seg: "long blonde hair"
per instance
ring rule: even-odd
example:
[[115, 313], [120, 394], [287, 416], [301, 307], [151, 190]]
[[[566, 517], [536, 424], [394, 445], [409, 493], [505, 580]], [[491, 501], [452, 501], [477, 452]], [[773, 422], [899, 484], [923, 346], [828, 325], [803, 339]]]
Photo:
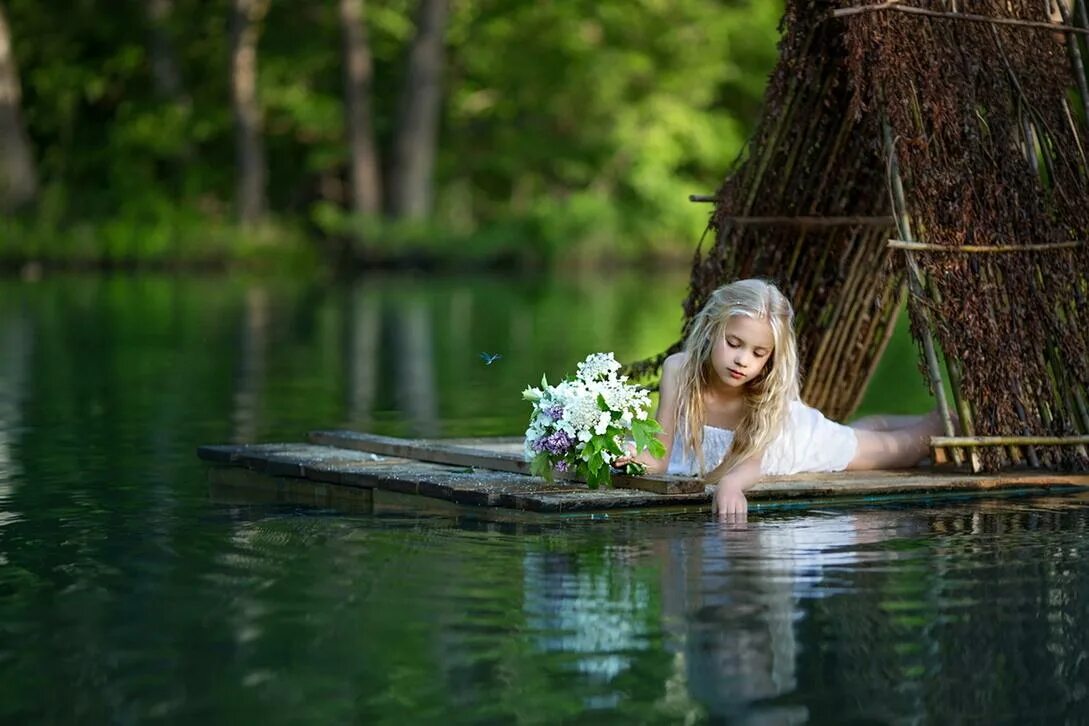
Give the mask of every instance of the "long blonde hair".
[[723, 337], [727, 322], [733, 316], [740, 315], [767, 322], [772, 332], [773, 350], [760, 375], [745, 387], [744, 414], [735, 431], [732, 446], [724, 461], [712, 474], [725, 473], [757, 452], [766, 449], [781, 431], [789, 415], [790, 402], [800, 398], [800, 376], [796, 341], [793, 324], [793, 310], [788, 300], [774, 284], [760, 279], [746, 279], [733, 282], [713, 291], [701, 311], [693, 318], [684, 346], [687, 356], [680, 372], [675, 418], [679, 441], [696, 454], [701, 476], [705, 476], [702, 446], [705, 416], [704, 397], [716, 376], [710, 356], [716, 341]]

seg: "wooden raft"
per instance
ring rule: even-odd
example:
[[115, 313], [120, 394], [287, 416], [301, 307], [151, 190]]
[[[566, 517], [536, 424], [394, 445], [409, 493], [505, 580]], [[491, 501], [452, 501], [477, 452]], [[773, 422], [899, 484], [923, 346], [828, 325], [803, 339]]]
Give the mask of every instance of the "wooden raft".
[[[672, 506], [707, 508], [713, 489], [691, 479], [676, 477], [616, 477], [618, 488], [591, 490], [580, 482], [556, 481], [551, 483], [529, 475], [526, 463], [520, 459], [521, 440], [506, 439], [412, 440], [343, 431], [323, 431], [310, 434], [313, 443], [201, 446], [197, 456], [214, 466], [210, 475], [214, 484], [263, 488], [282, 493], [320, 491], [324, 497], [333, 495], [372, 504], [377, 493], [406, 495], [465, 506], [540, 513], [573, 513]], [[816, 501], [846, 504], [876, 500], [933, 498], [938, 496], [1008, 492], [1035, 492], [1089, 488], [1089, 474], [1060, 474], [1035, 470], [980, 474], [964, 472], [913, 469], [768, 477], [747, 493], [751, 508]]]

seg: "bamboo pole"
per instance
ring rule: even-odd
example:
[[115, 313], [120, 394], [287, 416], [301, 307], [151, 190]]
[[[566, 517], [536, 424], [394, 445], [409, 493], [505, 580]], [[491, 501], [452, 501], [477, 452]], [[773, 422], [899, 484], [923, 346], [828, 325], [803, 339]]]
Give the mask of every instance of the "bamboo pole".
[[[971, 433], [976, 430], [976, 417], [974, 408], [969, 400], [963, 396], [963, 374], [961, 361], [943, 352], [945, 367], [949, 377], [950, 387], [954, 399], [953, 404], [959, 415], [962, 430]], [[923, 281], [925, 288], [935, 303], [940, 306], [943, 302], [941, 293], [932, 279], [928, 279]], [[980, 471], [983, 465], [976, 453], [969, 451], [969, 455], [971, 467], [974, 472]], [[993, 317], [993, 309], [989, 311]]]
[[[1007, 292], [1007, 279], [1003, 271], [992, 265], [982, 266], [981, 274], [987, 278], [982, 281], [982, 288], [993, 292], [997, 297], [988, 308], [992, 325], [998, 330], [998, 322], [995, 311], [996, 305], [1008, 315], [1013, 308]], [[1017, 465], [1021, 463], [1022, 453], [1017, 446], [1009, 446], [1008, 451], [1013, 464]]]
[[[825, 307], [822, 318], [813, 323], [827, 330], [836, 324], [844, 314], [844, 307], [850, 303], [843, 296], [865, 255], [867, 237], [857, 228], [852, 233], [841, 256], [852, 260], [844, 284], [831, 307]], [[848, 159], [849, 172], [835, 175], [840, 179], [832, 198], [842, 198], [844, 187], [848, 187], [857, 176], [867, 158], [866, 152], [856, 148], [856, 154]], [[810, 371], [815, 372], [823, 369], [826, 350], [835, 342], [835, 335], [824, 334], [809, 363]], [[811, 276], [815, 278], [824, 267], [832, 249], [832, 244], [825, 244], [817, 263], [811, 266]], [[837, 142], [846, 141], [847, 131], [853, 122], [845, 116], [837, 137]], [[807, 306], [818, 288], [817, 284], [808, 284], [802, 305]], [[801, 239], [788, 266], [788, 270], [793, 270], [801, 254]], [[818, 186], [822, 191], [829, 176], [830, 165], [834, 158], [830, 158]], [[832, 382], [825, 376], [825, 388]], [[839, 165], [842, 170], [844, 160], [840, 159]], [[834, 366], [834, 361], [828, 367]], [[820, 375], [813, 378], [820, 379]]]
[[[796, 81], [789, 85], [783, 108], [767, 139], [763, 141], [761, 154], [755, 161], [755, 168], [750, 177], [738, 180], [740, 186], [747, 184], [751, 185], [743, 203], [740, 217], [748, 216], [751, 210], [765, 173], [771, 160], [775, 155], [779, 137], [793, 113], [795, 102], [798, 98], [803, 84]], [[736, 245], [725, 245], [726, 236], [734, 230], [737, 226], [723, 223], [716, 241], [719, 249], [727, 249], [727, 257], [723, 260], [724, 268], [736, 273]], [[800, 55], [805, 57], [817, 34], [817, 28], [809, 30]], [[729, 222], [728, 217], [723, 220]]]
[[[922, 301], [925, 294], [921, 284], [921, 275], [910, 249], [904, 253], [908, 269], [909, 302], [915, 309], [924, 323], [923, 339], [924, 357], [932, 388], [938, 403], [939, 412], [944, 428], [949, 436], [954, 435], [954, 430], [934, 345], [930, 315]], [[887, 173], [888, 173], [893, 214], [897, 217], [900, 235], [908, 240], [912, 237], [901, 178], [898, 169], [898, 164], [890, 128], [886, 119], [882, 119], [883, 139], [888, 161]], [[959, 465], [963, 460], [960, 450], [954, 447], [951, 451], [953, 460]]]
[[1089, 34], [1089, 30], [1045, 21], [1035, 21], [1010, 18], [1003, 18], [967, 13], [938, 11], [899, 4], [899, 0], [892, 0], [880, 4], [834, 9], [829, 12], [832, 18], [842, 18], [869, 12], [880, 11], [892, 11], [923, 16], [957, 20], [1023, 27], [1046, 30], [1058, 33], [1063, 32]]
[[[893, 227], [895, 223], [891, 216], [821, 216], [817, 215], [775, 216], [754, 216], [724, 215], [719, 218], [740, 226], [780, 226], [817, 227], [857, 226]], [[715, 201], [714, 197], [707, 199], [693, 199], [705, 195], [690, 195], [690, 201], [711, 202]]]
[[787, 154], [780, 170], [780, 183], [775, 195], [781, 199], [785, 191], [786, 186], [793, 174], [798, 156], [803, 148], [809, 145], [809, 140], [821, 126], [825, 116], [821, 111], [824, 101], [838, 74], [827, 72], [827, 63], [821, 68], [823, 81], [816, 92], [810, 93], [808, 98], [810, 109], [808, 117], [803, 124], [793, 130], [797, 132], [797, 136], [787, 149]]
[[[1026, 430], [1030, 428], [1028, 421], [1027, 414], [1019, 399], [1022, 395], [1019, 385], [1015, 393], [1014, 404], [1015, 409]], [[1031, 445], [1024, 446], [1030, 465], [1036, 468], [1040, 468], [1040, 461], [1034, 447]]]
[[1078, 126], [1073, 116], [1068, 103], [1064, 97], [1062, 104], [1064, 115], [1070, 128], [1071, 135], [1076, 146], [1080, 163], [1074, 165], [1077, 175], [1081, 177], [1084, 182], [1089, 180], [1089, 161], [1084, 150], [1079, 131]]
[[[1064, 375], [1065, 371], [1061, 358], [1057, 350], [1053, 348], [1048, 351], [1046, 368], [1052, 389], [1052, 396], [1057, 405], [1061, 404], [1065, 420], [1071, 423], [1077, 423], [1081, 413], [1078, 409], [1074, 388], [1069, 384], [1068, 376]], [[1084, 446], [1078, 446], [1077, 451], [1081, 456], [1089, 458], [1089, 453]], [[1089, 428], [1085, 433], [1089, 434]]]
[[[827, 73], [826, 64], [821, 70], [826, 79], [818, 94], [810, 94], [807, 98], [808, 104], [807, 108], [810, 121], [791, 149], [780, 175], [782, 180], [777, 192], [777, 197], [780, 207], [787, 207], [783, 198], [786, 192], [788, 182], [794, 181], [796, 176], [801, 183], [800, 188], [807, 191], [812, 188], [804, 182], [806, 169], [802, 168], [795, 170], [798, 150], [815, 136], [823, 142], [822, 126], [821, 121], [826, 117], [819, 111], [832, 80], [836, 77], [834, 73]], [[805, 242], [809, 233], [807, 228], [803, 226], [799, 231], [792, 248], [791, 257], [782, 274], [785, 280], [795, 280], [795, 263], [806, 246]], [[804, 308], [808, 300], [800, 303], [795, 295], [795, 308]], [[795, 209], [799, 209], [802, 205], [796, 203], [788, 205]], [[819, 143], [817, 148], [828, 149], [827, 144]], [[833, 149], [826, 154], [834, 154], [837, 146], [833, 143]], [[812, 285], [805, 285], [802, 289], [811, 290]], [[841, 127], [847, 124], [841, 121]]]
[[[760, 157], [756, 167], [747, 198], [743, 204], [743, 215], [747, 215], [751, 210], [765, 173], [770, 162], [776, 151], [779, 137], [786, 125], [787, 120], [792, 118], [794, 105], [799, 95], [799, 89], [803, 84], [796, 80], [790, 85], [788, 97], [782, 112], [772, 130], [770, 137], [766, 142], [765, 151]], [[816, 36], [815, 28], [807, 36], [801, 56], [805, 58], [808, 54], [808, 50]]]
[[[1053, 400], [1064, 407], [1069, 418], [1077, 420], [1079, 411], [1076, 386], [1063, 384], [1070, 383], [1062, 373], [1065, 368], [1055, 349], [1039, 352], [1043, 369], [1047, 372]], [[1032, 171], [1042, 183], [1040, 163], [1042, 159], [1053, 189], [1058, 189], [1058, 182], [1040, 131], [1022, 114], [1022, 131], [1025, 136], [1026, 150]], [[1089, 120], [1089, 92], [1086, 88], [1084, 69], [1077, 36], [1067, 35], [1067, 45], [1083, 104]], [[1001, 40], [994, 32], [995, 38], [1006, 64], [1007, 70], [1019, 94], [1019, 102], [1031, 112], [1022, 88], [1002, 47]], [[1069, 116], [1069, 108], [1064, 99], [1063, 107], [1084, 165], [1084, 154], [1081, 149], [1076, 126]], [[1070, 22], [1071, 17], [1062, 0], [1055, 0], [1065, 22]], [[1048, 427], [1053, 429], [1050, 414], [1041, 406], [1041, 416]], [[1043, 271], [1038, 261], [1034, 261], [1033, 270], [1037, 278], [1042, 281]], [[1089, 433], [1089, 417], [1083, 416], [1082, 424], [1085, 428], [1085, 433]], [[1085, 446], [1078, 446], [1077, 451], [1083, 457], [1087, 455]], [[1024, 419], [1023, 407], [1018, 404], [1019, 415]], [[1059, 314], [1061, 323], [1063, 311], [1060, 307]], [[1084, 175], [1086, 169], [1082, 168], [1079, 172]]]
[[[1071, 32], [1067, 32], [1067, 48], [1086, 118], [1089, 121], [1089, 88], [1086, 84], [1085, 70], [1077, 36]], [[1064, 24], [1071, 26], [1071, 15], [1065, 4], [1065, 0], [1057, 0], [1057, 5]]]
[[1075, 446], [1089, 444], [1089, 435], [1080, 435], [1076, 436], [931, 436], [931, 447], [957, 447], [972, 448], [1015, 445], [1020, 446], [1030, 445], [1035, 446]]
[[[876, 341], [867, 355], [870, 361], [876, 361], [887, 348], [889, 342], [896, 329], [896, 322], [906, 302], [906, 285], [901, 277], [889, 277], [888, 287], [895, 288], [896, 301], [893, 305], [883, 304], [879, 307], [884, 314], [875, 315], [871, 328], [867, 335], [867, 339]], [[876, 370], [876, 365], [872, 364], [864, 373], [861, 382], [853, 396], [846, 403], [843, 409], [853, 411], [858, 407], [865, 392]], [[875, 338], [875, 326], [882, 323], [885, 325], [879, 340]], [[890, 292], [886, 288], [880, 299], [885, 302]]]
[[1074, 398], [1079, 412], [1084, 433], [1089, 434], [1089, 406], [1086, 401], [1086, 397], [1083, 389], [1075, 385], [1073, 392]]
[[[806, 236], [799, 234], [785, 268], [787, 277], [799, 288], [796, 309], [812, 311], [805, 324], [828, 334], [808, 336], [811, 344], [816, 339], [816, 349], [808, 349], [806, 367], [811, 374], [807, 379], [806, 399], [837, 418], [851, 413], [852, 405], [843, 401], [856, 402], [859, 395], [858, 381], [868, 379], [873, 367], [873, 357], [825, 358], [825, 353], [833, 342], [854, 331], [846, 321], [856, 311], [858, 283], [853, 281], [861, 266], [865, 266], [871, 256], [870, 250], [881, 234], [856, 225], [842, 244], [829, 236], [823, 236], [818, 259], [812, 261]], [[819, 159], [809, 165], [792, 189], [802, 189], [811, 200], [807, 207], [814, 213], [822, 199], [846, 199], [858, 174], [874, 161], [866, 147], [846, 144], [856, 123], [850, 114], [843, 113], [836, 116], [840, 121], [832, 144], [819, 144], [818, 148], [827, 149]], [[849, 263], [844, 284], [835, 286], [835, 294], [824, 299], [819, 310], [813, 310], [812, 299], [824, 286], [819, 283], [832, 277], [844, 279], [842, 275], [831, 271], [829, 266], [842, 267], [842, 259]], [[889, 216], [870, 218], [891, 225], [895, 221]], [[870, 275], [873, 280], [883, 280], [883, 275]], [[799, 279], [794, 278], [797, 268], [802, 274]], [[827, 190], [830, 182], [836, 183], [832, 190]], [[825, 125], [822, 131], [827, 132], [830, 126]]]
[[948, 245], [915, 242], [909, 240], [891, 239], [886, 243], [889, 248], [901, 249], [915, 251], [961, 253], [996, 253], [1029, 252], [1079, 248], [1085, 246], [1084, 240], [1034, 244], [1030, 245]]
[[[850, 337], [841, 342], [840, 351], [833, 358], [835, 369], [843, 372], [842, 380], [851, 381], [855, 386], [830, 385], [829, 397], [838, 410], [845, 412], [853, 410], [857, 400], [861, 396], [869, 377], [864, 369], [867, 363], [872, 363], [875, 349], [874, 340], [884, 311], [873, 311], [869, 303], [877, 296], [884, 300], [890, 281], [895, 284], [896, 278], [866, 275], [859, 281], [847, 316], [848, 324], [842, 327], [850, 331]], [[859, 345], [865, 341], [869, 346]], [[873, 269], [867, 264], [864, 269]], [[870, 260], [859, 255], [859, 259]]]
[[829, 351], [829, 358], [834, 369], [839, 370], [842, 366], [838, 365], [844, 356], [844, 347], [848, 348], [847, 352], [849, 355], [849, 343], [857, 339], [854, 328], [857, 317], [858, 307], [857, 303], [865, 278], [870, 277], [868, 266], [862, 264], [863, 256], [859, 254], [853, 257], [850, 271], [840, 293], [839, 297], [842, 302], [837, 307], [838, 314], [834, 321], [843, 321], [835, 329]]

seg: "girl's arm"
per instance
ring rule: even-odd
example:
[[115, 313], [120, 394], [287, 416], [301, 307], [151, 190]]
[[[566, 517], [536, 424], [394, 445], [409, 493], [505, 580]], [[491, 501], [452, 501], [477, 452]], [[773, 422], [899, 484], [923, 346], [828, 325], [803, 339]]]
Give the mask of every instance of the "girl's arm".
[[655, 458], [646, 451], [641, 452], [637, 455], [620, 457], [615, 460], [614, 465], [620, 467], [631, 461], [643, 464], [649, 473], [663, 473], [667, 470], [673, 444], [675, 425], [674, 418], [677, 398], [678, 380], [684, 354], [678, 353], [670, 356], [663, 362], [662, 375], [660, 380], [658, 408], [654, 415], [663, 430], [656, 436], [666, 449], [662, 458]]
[[734, 467], [719, 479], [712, 503], [712, 512], [717, 514], [721, 519], [739, 517], [744, 518], [747, 514], [747, 499], [744, 492], [753, 487], [761, 477], [761, 464], [763, 457], [763, 452], [756, 452], [741, 463]]

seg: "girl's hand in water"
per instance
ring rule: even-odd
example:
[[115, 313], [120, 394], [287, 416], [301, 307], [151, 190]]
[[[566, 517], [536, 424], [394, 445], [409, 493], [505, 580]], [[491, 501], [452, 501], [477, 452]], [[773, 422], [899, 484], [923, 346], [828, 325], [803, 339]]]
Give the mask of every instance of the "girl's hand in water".
[[720, 521], [743, 522], [747, 520], [747, 500], [742, 487], [725, 482], [720, 482], [716, 488], [712, 504], [712, 512]]

